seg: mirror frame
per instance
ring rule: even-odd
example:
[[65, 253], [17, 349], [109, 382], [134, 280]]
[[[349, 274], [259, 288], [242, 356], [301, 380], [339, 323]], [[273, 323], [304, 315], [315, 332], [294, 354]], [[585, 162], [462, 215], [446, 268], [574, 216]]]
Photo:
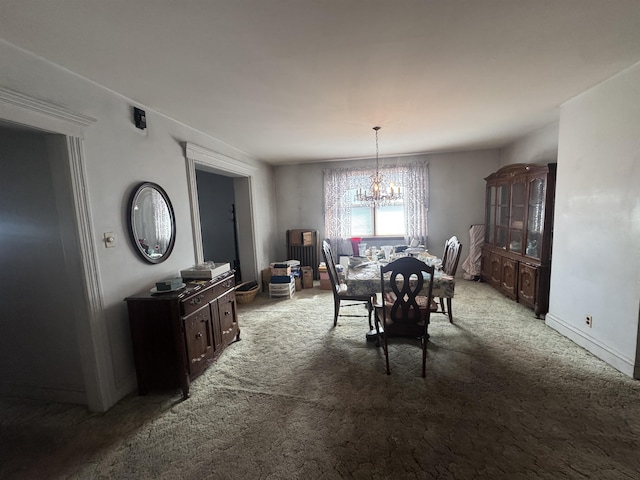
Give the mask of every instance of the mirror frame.
[[[174, 247], [176, 235], [176, 226], [174, 210], [171, 202], [165, 190], [157, 184], [152, 182], [142, 182], [135, 187], [130, 196], [128, 207], [128, 224], [131, 241], [134, 245], [134, 249], [142, 259], [149, 263], [156, 264], [163, 262], [169, 257]], [[164, 201], [167, 207], [171, 221], [171, 236], [166, 250], [163, 255], [157, 258], [152, 258], [143, 250], [138, 241], [135, 229], [135, 223], [134, 215], [136, 202], [142, 191], [147, 188], [152, 188], [158, 192]]]

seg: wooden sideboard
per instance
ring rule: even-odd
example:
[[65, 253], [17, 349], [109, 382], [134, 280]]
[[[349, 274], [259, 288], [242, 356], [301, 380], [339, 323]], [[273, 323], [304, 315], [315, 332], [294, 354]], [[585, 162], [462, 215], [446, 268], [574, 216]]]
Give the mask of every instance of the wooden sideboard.
[[482, 279], [509, 297], [532, 308], [538, 317], [548, 311], [549, 286], [552, 244], [552, 234], [555, 188], [556, 163], [548, 164], [519, 164], [507, 165], [486, 178], [485, 229], [485, 240], [482, 250]]
[[232, 271], [205, 282], [188, 284], [186, 288], [176, 292], [160, 293], [143, 292], [126, 298], [132, 339], [139, 394], [144, 396], [150, 389], [173, 388], [181, 387], [184, 399], [188, 398], [190, 381], [203, 372], [224, 350], [232, 342], [240, 339], [234, 285], [234, 275]]

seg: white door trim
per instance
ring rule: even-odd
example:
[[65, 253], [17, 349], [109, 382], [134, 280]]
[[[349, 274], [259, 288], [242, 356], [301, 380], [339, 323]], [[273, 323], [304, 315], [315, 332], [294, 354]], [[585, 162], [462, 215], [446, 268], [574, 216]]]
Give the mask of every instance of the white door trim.
[[111, 355], [104, 317], [104, 299], [98, 267], [97, 248], [92, 221], [85, 167], [86, 163], [83, 146], [84, 130], [97, 121], [91, 117], [73, 112], [63, 107], [4, 88], [0, 86], [0, 119], [46, 132], [65, 135], [68, 158], [68, 174], [72, 192], [76, 229], [75, 234], [82, 266], [84, 300], [73, 310], [82, 313], [76, 320], [88, 408], [94, 411], [106, 411], [115, 401], [115, 393]]
[[28, 96], [23, 94], [0, 86], [0, 118], [13, 122], [49, 132], [84, 138], [84, 129], [97, 121], [94, 118], [73, 112], [54, 104]]
[[184, 142], [184, 146], [190, 202], [195, 256], [197, 264], [204, 261], [198, 197], [196, 178], [196, 165], [204, 166], [206, 170], [227, 176], [245, 178], [248, 182], [248, 199], [243, 205], [242, 211], [238, 211], [239, 229], [243, 236], [244, 241], [240, 242], [239, 249], [239, 257], [244, 265], [243, 270], [250, 277], [255, 277], [258, 271], [257, 266], [255, 235], [256, 228], [254, 215], [253, 200], [256, 196], [254, 178], [258, 168], [251, 165], [190, 142]]

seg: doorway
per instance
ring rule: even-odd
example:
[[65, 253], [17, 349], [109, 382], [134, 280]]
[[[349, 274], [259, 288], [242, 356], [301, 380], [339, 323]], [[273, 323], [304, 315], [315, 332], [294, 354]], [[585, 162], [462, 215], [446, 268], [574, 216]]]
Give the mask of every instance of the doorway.
[[[57, 218], [48, 218], [41, 224], [34, 222], [23, 222], [23, 230], [16, 229], [7, 219], [17, 215], [10, 207], [6, 209], [8, 216], [0, 215], [0, 230], [20, 245], [20, 236], [39, 232], [53, 220], [58, 224], [47, 232], [52, 244], [41, 241], [27, 251], [26, 257], [29, 262], [33, 252], [46, 253], [61, 243], [62, 254], [47, 255], [24, 283], [9, 274], [3, 276], [16, 287], [32, 286], [35, 277], [39, 282], [38, 296], [29, 289], [21, 289], [15, 298], [42, 304], [44, 318], [59, 329], [69, 328], [66, 333], [55, 331], [51, 338], [43, 338], [43, 330], [34, 329], [42, 342], [29, 345], [43, 369], [38, 373], [40, 386], [31, 381], [11, 384], [11, 393], [62, 402], [86, 403], [91, 411], [105, 411], [116, 401], [108, 333], [103, 318], [103, 299], [98, 272], [95, 244], [90, 214], [83, 145], [84, 129], [95, 123], [95, 119], [48, 102], [9, 90], [0, 86], [0, 125], [12, 128], [8, 138], [14, 137], [15, 130], [36, 136], [38, 144], [42, 139], [45, 145], [39, 156], [43, 162], [39, 169], [26, 167], [19, 158], [19, 163], [29, 178], [23, 183], [8, 184], [22, 189], [17, 202], [28, 203], [37, 185], [29, 182], [37, 178], [52, 186]], [[67, 298], [67, 303], [61, 307], [47, 309], [46, 298], [39, 293], [52, 294], [59, 290], [42, 288], [45, 277], [44, 272], [54, 274], [64, 269], [63, 278], [55, 276], [51, 282], [64, 289], [64, 294], [57, 297], [56, 301]], [[18, 364], [26, 354], [20, 351], [19, 355], [9, 356], [9, 363]], [[4, 308], [5, 324], [11, 313], [15, 318], [19, 313]], [[60, 263], [57, 270], [46, 263], [50, 258]], [[40, 344], [45, 349], [55, 347], [51, 355], [37, 348]], [[8, 299], [8, 290], [1, 289], [4, 299]], [[70, 335], [60, 341], [61, 335], [73, 333], [73, 339]], [[82, 382], [77, 375], [78, 371], [82, 372]], [[55, 357], [58, 351], [63, 352], [61, 357]], [[1, 200], [0, 206], [8, 204]], [[46, 363], [47, 356], [53, 360]], [[25, 369], [26, 363], [18, 366]], [[51, 374], [45, 376], [43, 370]]]
[[78, 268], [74, 268], [74, 249], [69, 238], [69, 219], [73, 217], [73, 208], [69, 201], [68, 185], [61, 181], [67, 160], [64, 150], [64, 136], [46, 133], [23, 126], [0, 125], [0, 163], [3, 173], [0, 178], [0, 242], [3, 246], [0, 256], [3, 274], [0, 278], [0, 305], [4, 313], [0, 328], [0, 383], [3, 393], [46, 400], [86, 404], [87, 400], [82, 365], [82, 354], [79, 347], [75, 304], [83, 291], [77, 287], [83, 280]]
[[[236, 224], [226, 227], [234, 231], [235, 240], [229, 235], [226, 241], [228, 247], [235, 242], [236, 257], [238, 264], [241, 268], [241, 277], [236, 281], [249, 281], [258, 279], [257, 256], [257, 250], [253, 210], [253, 198], [255, 198], [255, 184], [253, 180], [257, 170], [255, 166], [235, 160], [227, 156], [192, 143], [186, 142], [184, 146], [191, 208], [194, 248], [196, 263], [201, 263], [205, 261], [204, 237], [208, 234], [202, 228], [202, 217], [208, 216], [207, 206], [200, 208], [200, 195], [197, 177], [203, 173], [212, 174], [220, 182], [231, 182], [233, 194], [227, 192], [227, 197], [232, 198], [232, 203], [227, 198], [223, 202], [228, 205], [228, 210], [220, 209], [220, 215], [225, 216], [222, 223]], [[218, 254], [214, 250], [212, 254], [216, 262]], [[231, 188], [226, 184], [226, 188], [231, 192]], [[214, 225], [215, 231], [219, 226]]]
[[209, 172], [196, 168], [196, 178], [201, 229], [204, 261], [211, 261], [217, 263], [229, 263], [231, 268], [235, 270], [236, 283], [240, 282], [242, 278], [238, 247], [238, 241], [237, 220], [235, 206], [235, 192], [233, 178]]

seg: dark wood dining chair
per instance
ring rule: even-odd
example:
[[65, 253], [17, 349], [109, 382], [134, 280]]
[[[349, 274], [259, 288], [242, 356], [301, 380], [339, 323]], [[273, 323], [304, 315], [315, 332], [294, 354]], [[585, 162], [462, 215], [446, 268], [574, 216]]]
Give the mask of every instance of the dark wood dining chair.
[[[458, 240], [457, 236], [453, 236], [445, 242], [441, 269], [443, 273], [455, 277], [461, 253], [462, 244]], [[453, 324], [452, 307], [452, 298], [444, 298], [440, 297], [439, 300], [441, 313], [448, 315], [449, 321]], [[445, 305], [445, 299], [446, 301], [446, 308]]]
[[[434, 274], [435, 268], [413, 257], [403, 257], [380, 267], [382, 297], [381, 302], [375, 304], [375, 324], [378, 335], [382, 337], [382, 344], [385, 355], [387, 374], [390, 374], [388, 341], [393, 337], [407, 337], [420, 339], [422, 350], [422, 377], [426, 377], [426, 358], [430, 315], [433, 310], [431, 305]], [[385, 279], [385, 273], [389, 273], [389, 278]]]
[[348, 291], [347, 286], [340, 282], [337, 273], [335, 260], [329, 243], [325, 240], [322, 245], [322, 253], [327, 269], [332, 289], [334, 302], [334, 327], [337, 325], [338, 317], [363, 317], [366, 315], [348, 314], [340, 313], [340, 307], [363, 306], [367, 308], [368, 316], [369, 330], [373, 330], [372, 319], [373, 304], [372, 295], [353, 294]]

